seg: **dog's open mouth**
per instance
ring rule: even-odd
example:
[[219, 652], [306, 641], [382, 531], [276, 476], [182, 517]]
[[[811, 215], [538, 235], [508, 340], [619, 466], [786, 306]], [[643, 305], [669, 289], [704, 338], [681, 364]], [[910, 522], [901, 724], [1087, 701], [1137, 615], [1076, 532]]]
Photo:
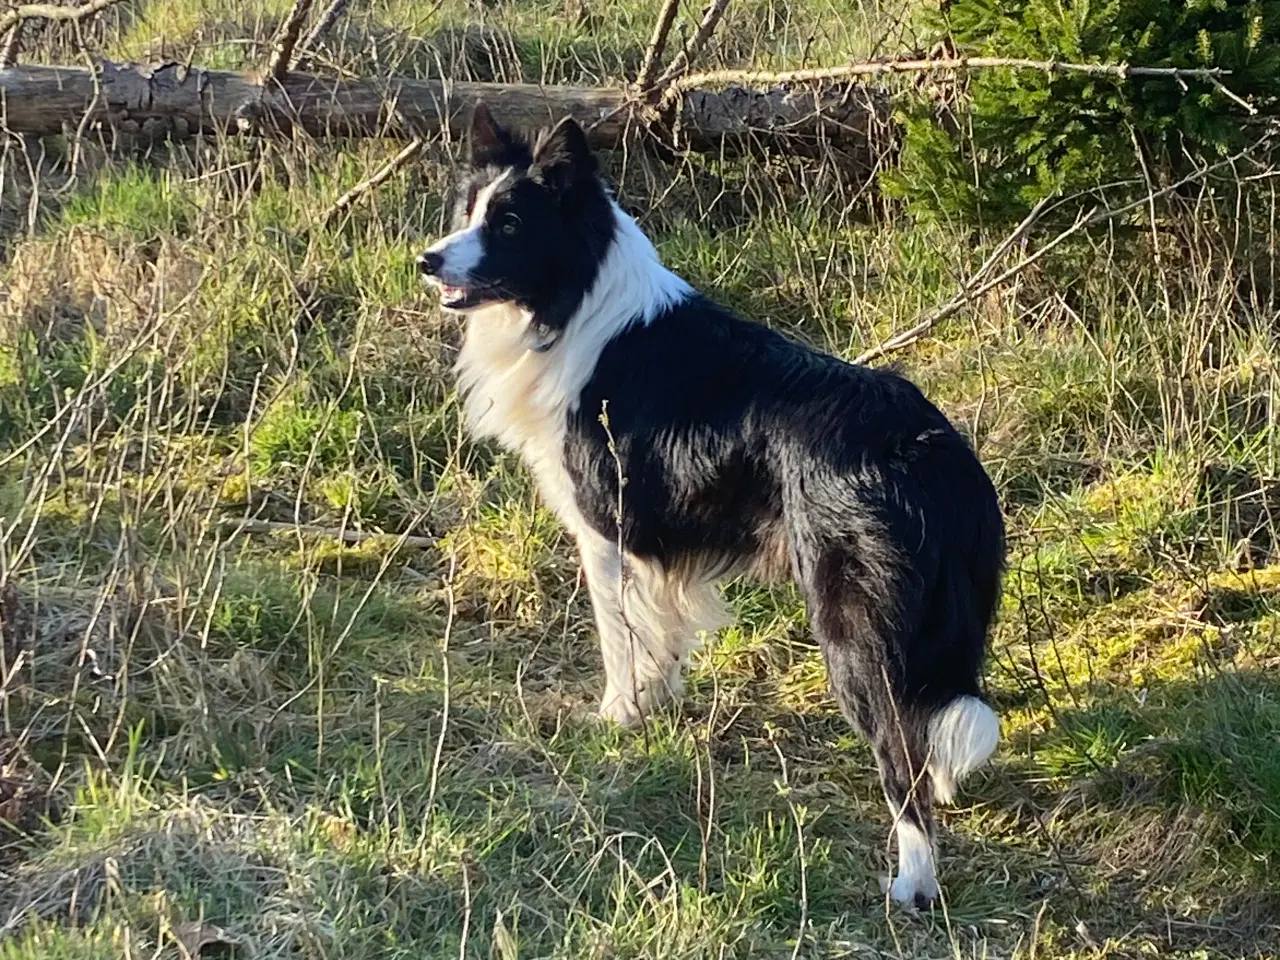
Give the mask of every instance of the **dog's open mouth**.
[[460, 311], [473, 309], [498, 299], [492, 291], [484, 287], [467, 287], [436, 283], [438, 290], [442, 307], [447, 310]]

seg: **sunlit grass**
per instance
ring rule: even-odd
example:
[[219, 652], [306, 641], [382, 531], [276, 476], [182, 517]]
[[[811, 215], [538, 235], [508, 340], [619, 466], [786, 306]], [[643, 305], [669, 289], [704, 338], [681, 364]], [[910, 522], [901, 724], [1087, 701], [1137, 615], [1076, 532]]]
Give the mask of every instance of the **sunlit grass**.
[[[870, 756], [837, 713], [796, 591], [729, 584], [735, 622], [698, 655], [687, 701], [628, 734], [593, 719], [602, 684], [589, 607], [570, 544], [513, 457], [463, 439], [450, 373], [460, 332], [418, 288], [412, 255], [440, 230], [449, 155], [434, 147], [333, 224], [325, 216], [338, 196], [387, 161], [395, 145], [231, 140], [131, 157], [89, 156], [69, 189], [39, 196], [33, 230], [8, 236], [0, 308], [0, 637], [0, 958], [178, 956], [195, 923], [215, 925], [239, 955], [262, 957], [701, 957], [1274, 955], [1280, 783], [1280, 596], [1274, 327], [1236, 315], [1233, 276], [1176, 274], [1131, 240], [1099, 239], [1089, 255], [1013, 281], [894, 359], [976, 439], [1010, 517], [1011, 563], [987, 681], [1006, 733], [997, 762], [969, 782], [942, 836], [946, 910], [922, 917], [884, 908], [888, 820]], [[670, 264], [726, 304], [848, 358], [944, 301], [997, 240], [943, 225], [916, 226], [847, 200], [849, 185], [772, 161], [699, 159], [677, 167], [628, 156], [621, 191]], [[418, 5], [389, 0], [352, 9], [324, 52], [327, 67], [438, 72], [438, 31], [480, 20], [511, 37], [498, 76], [615, 83], [634, 67], [659, 4]], [[708, 64], [832, 62], [913, 41], [896, 5], [813, 2], [737, 6]], [[143, 56], [157, 40], [209, 66], [256, 67], [287, 4], [142, 3], [105, 42], [111, 56]]]

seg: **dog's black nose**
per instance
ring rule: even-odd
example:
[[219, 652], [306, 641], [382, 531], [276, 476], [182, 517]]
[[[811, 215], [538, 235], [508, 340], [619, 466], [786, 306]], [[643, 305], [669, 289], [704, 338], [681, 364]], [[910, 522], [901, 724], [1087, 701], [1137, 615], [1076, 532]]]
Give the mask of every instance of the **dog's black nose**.
[[444, 259], [442, 255], [434, 252], [429, 251], [420, 255], [417, 262], [421, 273], [426, 276], [436, 276], [444, 265]]

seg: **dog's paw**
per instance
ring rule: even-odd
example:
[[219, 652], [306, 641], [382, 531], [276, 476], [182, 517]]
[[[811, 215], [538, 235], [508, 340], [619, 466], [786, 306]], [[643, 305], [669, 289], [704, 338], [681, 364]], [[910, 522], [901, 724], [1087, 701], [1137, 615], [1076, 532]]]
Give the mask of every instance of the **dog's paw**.
[[605, 696], [599, 711], [599, 716], [603, 719], [627, 728], [633, 727], [639, 724], [642, 718], [642, 713], [633, 700], [628, 696], [606, 692]]
[[897, 903], [915, 907], [920, 910], [927, 910], [939, 896], [939, 888], [935, 878], [931, 876], [921, 878], [907, 875], [898, 875], [889, 886], [889, 897]]

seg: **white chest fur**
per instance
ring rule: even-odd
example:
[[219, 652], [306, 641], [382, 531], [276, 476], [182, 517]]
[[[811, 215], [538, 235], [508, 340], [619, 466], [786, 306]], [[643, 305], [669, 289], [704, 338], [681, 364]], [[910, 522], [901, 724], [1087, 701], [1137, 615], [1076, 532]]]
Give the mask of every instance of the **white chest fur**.
[[646, 323], [693, 292], [687, 283], [663, 267], [654, 248], [633, 220], [614, 204], [615, 233], [592, 287], [556, 342], [544, 353], [530, 349], [527, 312], [507, 303], [471, 311], [456, 368], [468, 426], [476, 436], [497, 439], [505, 448], [519, 453], [537, 481], [542, 496], [575, 536], [584, 533], [584, 522], [575, 502], [573, 486], [563, 463], [568, 414], [576, 410], [583, 387], [588, 383], [607, 344], [634, 323]]
[[[467, 425], [475, 436], [495, 439], [504, 447], [519, 454], [537, 482], [541, 494], [558, 516], [576, 533], [580, 523], [571, 481], [563, 464], [566, 419], [582, 385], [567, 383], [564, 368], [566, 353], [559, 345], [541, 353], [530, 349], [527, 335], [528, 315], [512, 305], [500, 304], [473, 312], [468, 318], [464, 341], [456, 367]], [[571, 394], [565, 387], [576, 386]]]

